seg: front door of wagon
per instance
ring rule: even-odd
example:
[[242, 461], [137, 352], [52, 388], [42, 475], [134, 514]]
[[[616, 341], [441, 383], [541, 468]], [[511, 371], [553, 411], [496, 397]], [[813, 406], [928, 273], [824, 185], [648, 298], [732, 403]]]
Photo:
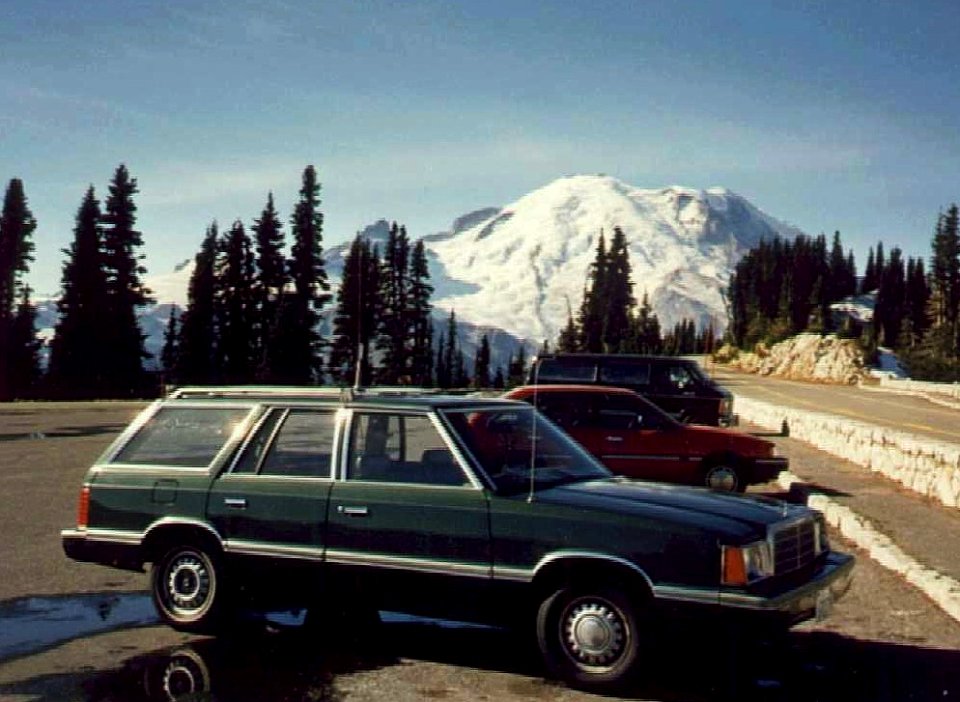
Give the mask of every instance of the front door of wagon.
[[480, 606], [488, 590], [491, 572], [488, 502], [485, 492], [470, 480], [447, 445], [437, 425], [429, 414], [359, 411], [352, 416], [343, 479], [334, 483], [329, 504], [326, 559], [330, 568], [347, 579], [350, 586], [382, 609], [392, 608], [435, 616], [469, 618]]

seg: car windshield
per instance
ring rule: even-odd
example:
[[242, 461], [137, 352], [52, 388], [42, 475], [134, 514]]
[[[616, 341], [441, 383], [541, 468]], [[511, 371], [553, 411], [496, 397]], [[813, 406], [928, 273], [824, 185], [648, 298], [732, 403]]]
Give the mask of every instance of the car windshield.
[[496, 486], [499, 492], [514, 492], [531, 489], [538, 490], [565, 483], [609, 477], [610, 473], [580, 446], [531, 407], [517, 406], [476, 410], [448, 410], [443, 413], [465, 448], [469, 451]]

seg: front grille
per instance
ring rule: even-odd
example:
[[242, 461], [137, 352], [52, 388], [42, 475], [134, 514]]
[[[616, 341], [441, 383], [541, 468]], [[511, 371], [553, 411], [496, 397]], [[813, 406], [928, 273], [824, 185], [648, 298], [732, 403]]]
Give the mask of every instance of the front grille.
[[781, 527], [775, 527], [773, 538], [776, 576], [783, 575], [799, 569], [812, 562], [816, 556], [816, 542], [817, 536], [813, 519], [804, 519]]

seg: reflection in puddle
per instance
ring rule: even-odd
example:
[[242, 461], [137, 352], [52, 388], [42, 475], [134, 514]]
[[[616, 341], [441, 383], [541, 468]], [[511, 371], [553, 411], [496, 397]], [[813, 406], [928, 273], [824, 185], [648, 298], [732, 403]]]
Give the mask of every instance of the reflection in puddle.
[[118, 629], [155, 623], [157, 619], [150, 597], [141, 593], [102, 593], [63, 597], [33, 597], [6, 603], [0, 607], [0, 660], [42, 650], [72, 639]]

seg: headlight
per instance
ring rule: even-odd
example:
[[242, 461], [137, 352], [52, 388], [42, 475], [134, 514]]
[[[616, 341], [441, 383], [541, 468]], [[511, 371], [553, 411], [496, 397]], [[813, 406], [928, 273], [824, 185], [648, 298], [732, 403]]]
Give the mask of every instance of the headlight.
[[741, 546], [722, 546], [721, 583], [725, 585], [745, 585], [774, 574], [774, 560], [770, 543], [764, 540]]

